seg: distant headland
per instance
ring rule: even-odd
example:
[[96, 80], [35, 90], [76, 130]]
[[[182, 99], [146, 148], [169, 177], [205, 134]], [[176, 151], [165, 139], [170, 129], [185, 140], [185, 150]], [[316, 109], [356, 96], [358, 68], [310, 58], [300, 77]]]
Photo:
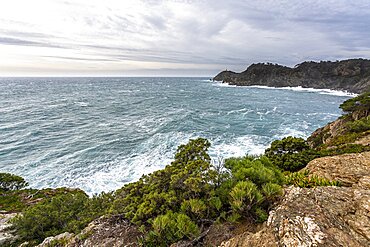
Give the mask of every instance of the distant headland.
[[370, 91], [370, 60], [366, 59], [349, 59], [347, 60], [337, 61], [333, 62], [329, 61], [323, 61], [319, 62], [307, 61], [296, 65], [292, 68], [276, 64], [268, 63], [259, 63], [250, 65], [245, 71], [238, 73], [226, 70], [221, 72], [212, 79], [215, 81], [221, 81], [230, 85], [245, 86], [249, 86], [256, 85], [274, 87], [295, 87], [300, 86], [305, 88], [328, 89], [346, 91], [352, 93], [361, 93]]

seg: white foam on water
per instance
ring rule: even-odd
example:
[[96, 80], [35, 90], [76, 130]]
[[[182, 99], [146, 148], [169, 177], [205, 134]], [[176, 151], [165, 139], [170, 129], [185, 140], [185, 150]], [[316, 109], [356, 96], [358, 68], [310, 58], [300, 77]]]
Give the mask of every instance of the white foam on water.
[[108, 169], [98, 169], [88, 176], [85, 174], [81, 174], [81, 177], [75, 179], [76, 185], [78, 185], [89, 194], [97, 193], [103, 191], [110, 191], [115, 190], [130, 182], [136, 181], [143, 175], [151, 173], [157, 170], [162, 169], [172, 161], [178, 145], [187, 143], [189, 139], [196, 138], [191, 135], [180, 132], [176, 133], [169, 133], [165, 134], [161, 133], [156, 134], [152, 137], [145, 141], [128, 157], [104, 164]]
[[246, 114], [251, 113], [249, 112], [253, 112], [253, 110], [251, 109], [243, 108], [241, 109], [228, 111], [227, 114], [228, 115], [236, 113], [245, 115]]
[[267, 145], [263, 143], [267, 142], [261, 136], [253, 135], [248, 135], [244, 136], [238, 137], [235, 139], [223, 142], [217, 142], [210, 148], [209, 152], [211, 157], [215, 159], [219, 157], [224, 158], [245, 156], [247, 154], [253, 155], [257, 155], [262, 154], [267, 147]]
[[212, 86], [219, 87], [232, 87], [234, 88], [239, 86], [236, 85], [231, 85], [227, 83], [220, 82], [214, 81], [212, 84]]
[[289, 90], [299, 92], [308, 92], [317, 93], [321, 94], [338, 96], [349, 97], [355, 97], [359, 95], [345, 91], [334, 90], [328, 89], [321, 89], [309, 88], [305, 88], [300, 86], [296, 87], [274, 87], [264, 86], [255, 85], [251, 86], [246, 86], [252, 88], [270, 89], [285, 90]]
[[[308, 133], [304, 131], [295, 129], [290, 127], [285, 127], [282, 131], [278, 131], [281, 133], [274, 135], [275, 140], [276, 139], [282, 139], [282, 138], [290, 136], [302, 138], [306, 138], [308, 137]], [[305, 125], [304, 127], [306, 127]]]

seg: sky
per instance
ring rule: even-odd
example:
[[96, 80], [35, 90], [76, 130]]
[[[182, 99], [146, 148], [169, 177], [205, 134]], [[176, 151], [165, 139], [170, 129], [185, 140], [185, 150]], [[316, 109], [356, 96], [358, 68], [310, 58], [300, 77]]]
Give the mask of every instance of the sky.
[[244, 71], [251, 63], [269, 62], [292, 66], [303, 61], [338, 60], [350, 58], [370, 58], [370, 1], [318, 0], [263, 0], [259, 1], [212, 0], [47, 0], [3, 0], [0, 9], [0, 76], [213, 76], [222, 70]]

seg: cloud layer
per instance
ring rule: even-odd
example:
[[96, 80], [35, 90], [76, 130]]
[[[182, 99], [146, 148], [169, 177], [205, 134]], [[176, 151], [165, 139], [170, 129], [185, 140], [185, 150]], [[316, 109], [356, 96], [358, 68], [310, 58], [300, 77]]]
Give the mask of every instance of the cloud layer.
[[63, 0], [37, 0], [33, 1], [21, 0], [12, 0], [2, 4], [0, 11], [0, 76], [39, 75], [100, 75], [123, 76], [137, 75], [156, 76], [165, 75], [210, 76], [226, 68], [239, 71], [254, 62], [268, 62], [279, 63], [291, 66], [304, 60], [332, 60], [356, 57], [370, 58], [370, 37], [368, 33], [370, 21], [370, 2], [361, 0], [350, 3], [344, 0], [328, 1], [312, 0], [306, 1], [290, 0], [283, 1], [267, 0], [263, 1], [179, 0], [127, 0], [123, 1], [115, 0]]

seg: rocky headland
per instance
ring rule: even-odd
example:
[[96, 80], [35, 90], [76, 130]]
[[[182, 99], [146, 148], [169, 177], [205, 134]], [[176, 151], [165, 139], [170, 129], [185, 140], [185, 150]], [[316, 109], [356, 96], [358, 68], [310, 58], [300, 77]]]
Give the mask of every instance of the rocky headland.
[[364, 59], [349, 59], [347, 60], [337, 61], [333, 62], [329, 61], [314, 62], [310, 61], [301, 63], [296, 65], [292, 68], [276, 64], [268, 63], [259, 63], [250, 65], [245, 71], [238, 73], [231, 71], [222, 71], [212, 79], [215, 81], [221, 81], [230, 85], [245, 86], [251, 86], [256, 85], [274, 87], [296, 87], [300, 86], [305, 88], [326, 89], [345, 91], [352, 93], [362, 93], [370, 90], [370, 60]]

